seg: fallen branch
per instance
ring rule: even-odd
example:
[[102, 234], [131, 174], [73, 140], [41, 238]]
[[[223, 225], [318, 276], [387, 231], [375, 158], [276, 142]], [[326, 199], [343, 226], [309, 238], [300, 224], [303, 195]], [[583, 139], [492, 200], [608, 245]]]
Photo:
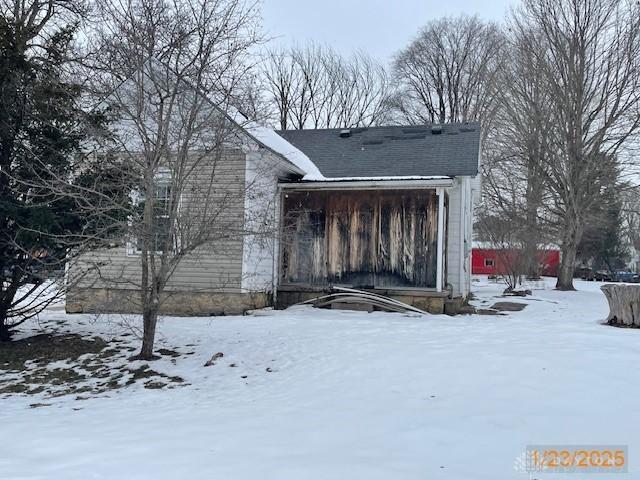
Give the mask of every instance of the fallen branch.
[[221, 352], [218, 352], [214, 354], [204, 365], [206, 367], [210, 366], [215, 365], [215, 361], [224, 356], [225, 355]]

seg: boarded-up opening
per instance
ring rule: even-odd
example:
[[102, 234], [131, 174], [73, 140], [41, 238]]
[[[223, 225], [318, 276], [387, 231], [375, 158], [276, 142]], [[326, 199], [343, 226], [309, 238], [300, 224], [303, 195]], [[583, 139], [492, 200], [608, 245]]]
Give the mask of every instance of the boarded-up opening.
[[435, 288], [437, 271], [437, 224], [438, 206], [436, 190], [420, 190], [309, 191], [286, 193], [283, 200], [283, 229], [281, 259], [281, 284], [298, 284], [317, 285], [338, 284], [374, 288], [411, 287]]

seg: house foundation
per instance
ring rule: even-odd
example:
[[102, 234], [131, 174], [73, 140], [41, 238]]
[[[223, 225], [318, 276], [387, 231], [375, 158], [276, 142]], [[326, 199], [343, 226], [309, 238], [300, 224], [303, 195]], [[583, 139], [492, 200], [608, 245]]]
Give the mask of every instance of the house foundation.
[[[160, 315], [192, 316], [240, 315], [249, 310], [267, 307], [271, 305], [271, 295], [265, 292], [243, 293], [176, 291], [167, 291], [161, 297]], [[66, 298], [66, 313], [104, 313], [141, 314], [139, 291], [135, 290], [96, 288], [77, 288], [68, 290]]]

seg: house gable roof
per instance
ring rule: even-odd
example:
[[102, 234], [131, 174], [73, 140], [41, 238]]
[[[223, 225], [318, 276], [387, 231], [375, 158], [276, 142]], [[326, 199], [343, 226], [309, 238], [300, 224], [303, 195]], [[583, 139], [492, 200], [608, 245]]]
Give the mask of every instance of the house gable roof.
[[109, 105], [109, 97], [113, 96], [116, 91], [134, 91], [133, 95], [137, 94], [136, 89], [130, 86], [132, 79], [136, 73], [142, 73], [147, 78], [153, 78], [152, 74], [157, 73], [182, 84], [189, 90], [198, 94], [199, 98], [204, 99], [212, 108], [226, 119], [233, 125], [236, 132], [241, 131], [252, 140], [261, 146], [271, 151], [285, 162], [292, 173], [311, 178], [319, 179], [323, 178], [318, 169], [308, 157], [276, 133], [273, 129], [263, 126], [256, 122], [251, 120], [228, 102], [219, 103], [210, 95], [193, 85], [185, 78], [176, 78], [172, 68], [157, 58], [152, 57], [145, 60], [143, 64], [126, 79], [116, 86], [112, 92], [92, 107], [93, 112], [99, 107]]
[[459, 176], [476, 176], [479, 170], [480, 128], [479, 123], [457, 123], [440, 125], [395, 126], [343, 129], [291, 130], [281, 130], [277, 133], [302, 152], [317, 166], [323, 176], [329, 179], [347, 178], [351, 179], [364, 178]]

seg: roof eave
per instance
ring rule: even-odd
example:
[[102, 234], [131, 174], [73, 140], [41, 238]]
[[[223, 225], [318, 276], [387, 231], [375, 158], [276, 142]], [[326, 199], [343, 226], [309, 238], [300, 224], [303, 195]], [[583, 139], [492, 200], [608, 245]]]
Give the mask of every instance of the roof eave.
[[396, 189], [431, 189], [441, 187], [449, 187], [453, 186], [453, 177], [439, 177], [437, 178], [409, 179], [363, 179], [359, 180], [351, 179], [347, 180], [339, 179], [329, 179], [321, 181], [307, 181], [279, 183], [279, 187], [284, 190], [353, 190], [366, 189], [373, 190]]

